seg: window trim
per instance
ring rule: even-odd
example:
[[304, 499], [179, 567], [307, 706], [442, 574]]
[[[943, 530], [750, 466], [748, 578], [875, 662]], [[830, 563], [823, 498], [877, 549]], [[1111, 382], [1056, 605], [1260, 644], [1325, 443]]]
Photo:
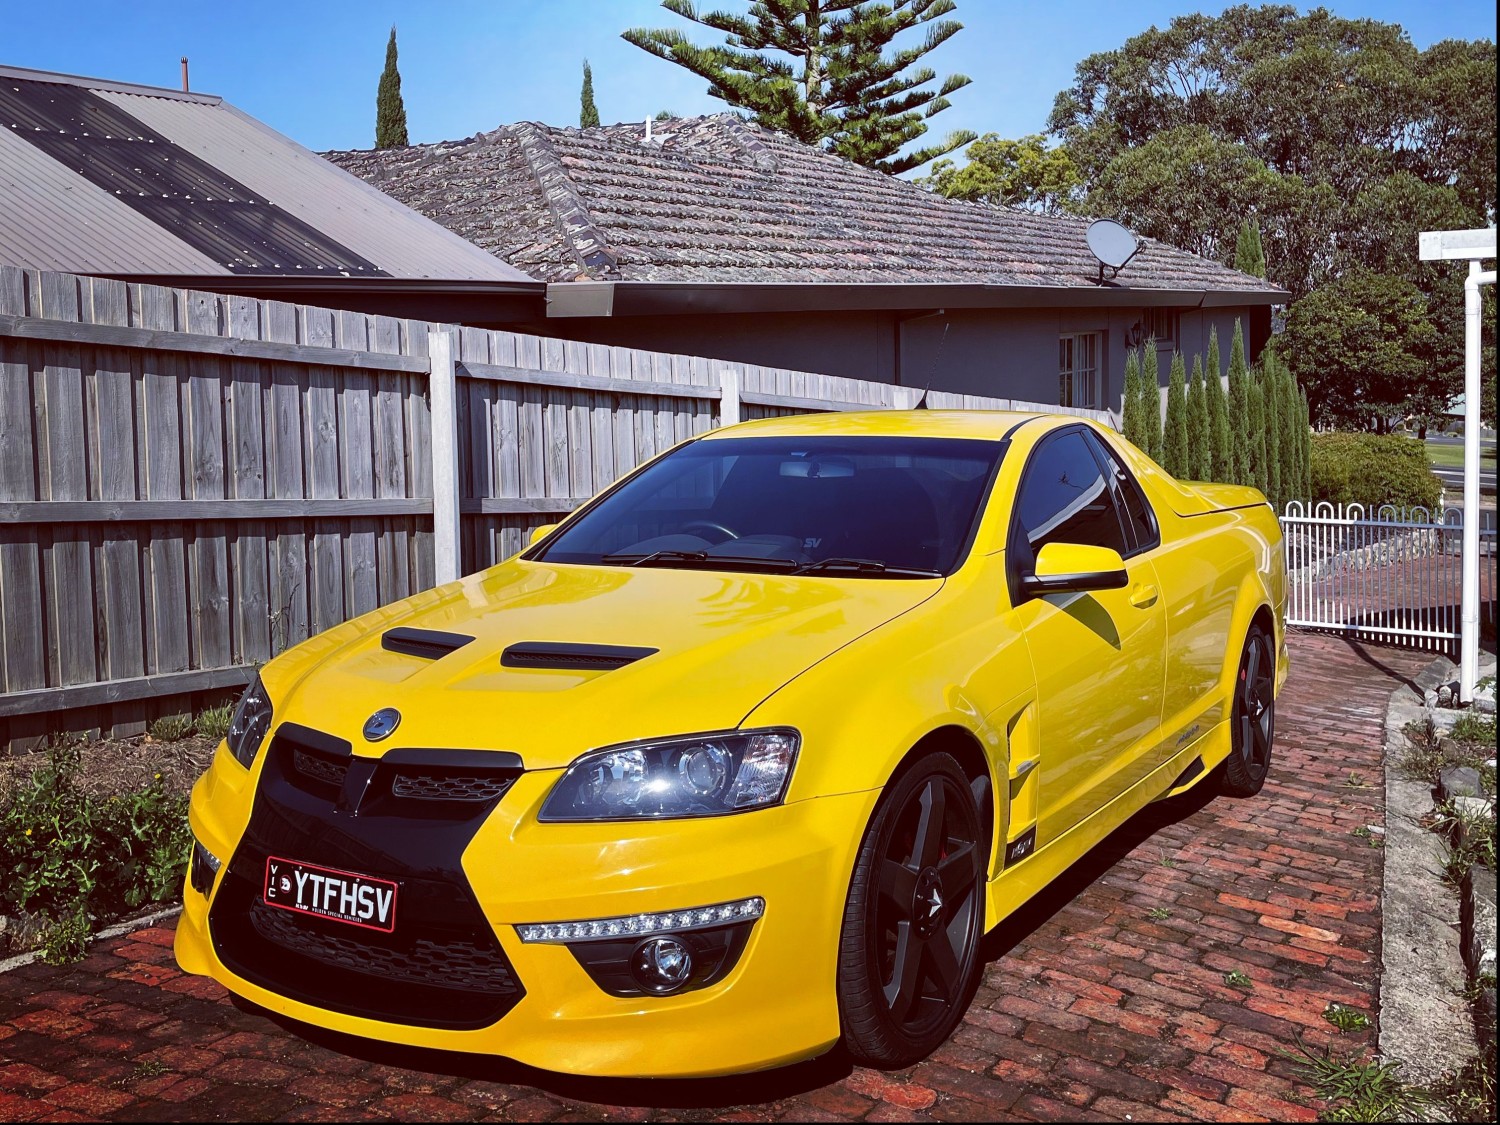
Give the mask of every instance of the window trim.
[[[1128, 510], [1123, 501], [1117, 499], [1116, 509], [1121, 521], [1125, 539], [1134, 546], [1122, 557], [1129, 559], [1157, 548], [1162, 544], [1160, 523], [1149, 497], [1127, 465], [1124, 458], [1117, 453], [1104, 437], [1087, 427], [1082, 427], [1087, 439], [1092, 438], [1094, 456], [1100, 463], [1101, 473], [1112, 479], [1111, 489], [1118, 494], [1127, 485], [1133, 488], [1142, 501], [1147, 515], [1153, 538], [1144, 544], [1136, 542], [1133, 523], [1128, 516]], [[1112, 472], [1109, 462], [1101, 460], [1101, 452], [1107, 455], [1118, 467], [1118, 472]]]
[[[1059, 334], [1059, 343], [1070, 340], [1074, 342], [1075, 365], [1067, 370], [1070, 378], [1075, 378], [1079, 369], [1075, 363], [1078, 349], [1077, 341], [1089, 336], [1095, 340], [1095, 349], [1093, 369], [1095, 397], [1091, 403], [1061, 402], [1061, 380], [1064, 374], [1061, 364], [1061, 356], [1059, 366], [1059, 405], [1072, 408], [1089, 409], [1103, 409], [1106, 397], [1104, 383], [1104, 358], [1106, 354], [1106, 332], [1098, 329], [1075, 332], [1064, 332]], [[1070, 382], [1070, 387], [1077, 385]]]

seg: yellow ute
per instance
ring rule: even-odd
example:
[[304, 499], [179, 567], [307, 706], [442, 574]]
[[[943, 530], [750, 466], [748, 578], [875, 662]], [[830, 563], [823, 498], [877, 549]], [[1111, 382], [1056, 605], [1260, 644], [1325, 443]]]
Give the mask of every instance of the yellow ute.
[[704, 1076], [764, 1068], [820, 1054], [841, 1040], [860, 1062], [904, 1066], [934, 1050], [957, 1026], [978, 979], [980, 938], [1145, 804], [1204, 782], [1237, 797], [1257, 793], [1270, 765], [1275, 697], [1285, 677], [1283, 548], [1276, 516], [1254, 489], [1178, 483], [1118, 435], [1076, 418], [1000, 413], [893, 412], [755, 421], [693, 439], [641, 467], [505, 563], [351, 621], [285, 653], [260, 670], [191, 803], [195, 848], [176, 946], [179, 963], [261, 1006], [313, 1025], [394, 1043], [502, 1055], [553, 1071], [620, 1076]]

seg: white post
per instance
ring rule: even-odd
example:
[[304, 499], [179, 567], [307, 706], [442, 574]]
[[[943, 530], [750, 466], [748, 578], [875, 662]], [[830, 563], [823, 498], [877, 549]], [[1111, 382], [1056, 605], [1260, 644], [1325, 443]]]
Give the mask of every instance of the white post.
[[737, 424], [741, 421], [741, 372], [739, 367], [725, 363], [720, 369], [721, 394], [719, 415], [721, 428]]
[[1478, 672], [1479, 617], [1480, 441], [1482, 422], [1480, 404], [1481, 284], [1495, 284], [1495, 272], [1482, 273], [1479, 261], [1471, 259], [1469, 273], [1465, 282], [1465, 397], [1464, 474], [1464, 512], [1462, 538], [1461, 647], [1460, 652], [1460, 700], [1466, 704], [1473, 701]]
[[435, 578], [438, 585], [456, 580], [460, 575], [460, 523], [458, 481], [456, 386], [452, 339], [447, 326], [436, 326], [427, 339], [431, 371], [429, 387], [431, 422], [431, 439]]

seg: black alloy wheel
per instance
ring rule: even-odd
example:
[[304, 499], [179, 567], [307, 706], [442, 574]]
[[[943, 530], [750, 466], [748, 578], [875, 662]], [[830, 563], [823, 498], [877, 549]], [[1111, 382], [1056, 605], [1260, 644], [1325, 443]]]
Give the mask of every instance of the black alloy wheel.
[[920, 760], [889, 787], [870, 824], [857, 859], [845, 911], [840, 951], [838, 998], [846, 1048], [860, 1064], [889, 1068], [908, 1065], [925, 1057], [945, 1041], [965, 1013], [977, 980], [984, 913], [982, 870], [986, 854], [980, 818], [969, 780], [953, 757], [938, 752]]
[[1274, 737], [1275, 688], [1275, 656], [1272, 638], [1260, 625], [1254, 625], [1248, 634], [1237, 672], [1231, 719], [1231, 752], [1224, 765], [1221, 788], [1227, 795], [1244, 797], [1259, 793], [1268, 774]]

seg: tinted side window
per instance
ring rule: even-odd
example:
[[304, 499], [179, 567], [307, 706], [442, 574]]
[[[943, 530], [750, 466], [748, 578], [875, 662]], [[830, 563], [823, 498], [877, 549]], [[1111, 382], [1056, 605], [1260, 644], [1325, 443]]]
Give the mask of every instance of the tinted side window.
[[1110, 487], [1081, 431], [1070, 431], [1045, 440], [1033, 453], [1025, 471], [1017, 501], [1017, 520], [1033, 555], [1051, 541], [1108, 547], [1124, 554], [1126, 545]]
[[1153, 512], [1140, 486], [1115, 455], [1106, 442], [1089, 433], [1088, 438], [1114, 477], [1118, 504], [1125, 514], [1128, 531], [1132, 540], [1132, 551], [1141, 551], [1153, 548], [1159, 544], [1159, 531]]

